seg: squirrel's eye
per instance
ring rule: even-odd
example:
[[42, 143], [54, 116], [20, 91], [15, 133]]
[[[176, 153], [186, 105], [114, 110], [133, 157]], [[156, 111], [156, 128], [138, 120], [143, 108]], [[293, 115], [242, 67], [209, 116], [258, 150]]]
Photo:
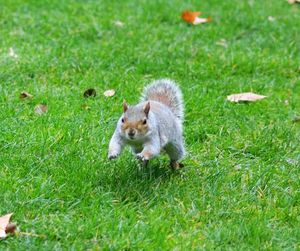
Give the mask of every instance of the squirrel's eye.
[[144, 126], [147, 122], [147, 120], [145, 118], [143, 121]]
[[124, 118], [123, 117], [121, 121], [122, 121], [123, 124], [124, 122]]

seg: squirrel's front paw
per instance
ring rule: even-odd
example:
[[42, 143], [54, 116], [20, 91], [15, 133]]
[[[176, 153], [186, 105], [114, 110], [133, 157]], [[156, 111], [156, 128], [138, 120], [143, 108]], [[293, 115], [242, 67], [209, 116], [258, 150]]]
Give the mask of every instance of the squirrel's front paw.
[[136, 154], [137, 159], [138, 159], [142, 161], [145, 161], [150, 159], [148, 158], [142, 153], [137, 153], [139, 154]]
[[108, 158], [110, 160], [112, 160], [118, 157], [119, 154], [117, 153], [109, 153]]

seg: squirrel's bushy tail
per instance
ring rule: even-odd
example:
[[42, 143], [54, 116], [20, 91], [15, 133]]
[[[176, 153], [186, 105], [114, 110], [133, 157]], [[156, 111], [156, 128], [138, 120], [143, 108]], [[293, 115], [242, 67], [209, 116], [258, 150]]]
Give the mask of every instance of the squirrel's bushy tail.
[[177, 117], [183, 122], [184, 114], [183, 100], [181, 91], [177, 85], [172, 80], [166, 79], [161, 79], [159, 80], [153, 81], [152, 83], [145, 87], [141, 99], [141, 101], [153, 100], [162, 103], [170, 108], [173, 113]]

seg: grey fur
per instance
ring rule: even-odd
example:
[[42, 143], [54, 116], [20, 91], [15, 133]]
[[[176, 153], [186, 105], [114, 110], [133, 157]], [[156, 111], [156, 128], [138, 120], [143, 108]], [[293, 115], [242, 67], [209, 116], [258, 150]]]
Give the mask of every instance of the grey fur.
[[[164, 104], [168, 106], [177, 117], [182, 120], [184, 119], [184, 113], [183, 100], [181, 91], [175, 83], [174, 81], [167, 79], [161, 79], [159, 80], [153, 81], [150, 85], [146, 86], [142, 94], [141, 101], [153, 100], [164, 103]], [[158, 96], [167, 97], [167, 98], [169, 102], [168, 104], [162, 100], [156, 97]]]
[[[164, 149], [170, 157], [171, 162], [176, 162], [184, 156], [183, 131], [182, 125], [183, 113], [183, 104], [181, 91], [179, 89], [171, 80], [157, 80], [145, 88], [145, 90], [141, 98], [142, 102], [134, 106], [129, 106], [126, 112], [122, 115], [117, 124], [117, 126], [109, 145], [109, 159], [116, 158], [121, 152], [124, 145], [129, 145], [138, 158], [144, 161], [146, 161], [160, 154], [161, 150]], [[150, 103], [150, 109], [147, 120], [149, 130], [144, 134], [137, 132], [134, 139], [130, 139], [127, 134], [121, 130], [122, 123], [122, 118], [126, 117], [128, 122], [135, 122], [144, 120], [146, 117], [144, 110], [144, 108], [149, 101]], [[162, 100], [168, 101], [169, 107], [164, 103], [153, 100], [150, 98], [155, 96], [163, 97]]]

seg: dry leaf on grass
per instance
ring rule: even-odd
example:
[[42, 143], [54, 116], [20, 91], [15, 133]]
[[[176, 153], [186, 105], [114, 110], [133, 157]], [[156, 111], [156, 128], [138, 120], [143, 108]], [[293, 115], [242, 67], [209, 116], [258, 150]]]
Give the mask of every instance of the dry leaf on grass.
[[287, 1], [291, 4], [300, 3], [300, 0], [289, 0]]
[[193, 23], [195, 25], [205, 23], [212, 21], [212, 17], [208, 16], [210, 17], [204, 18], [199, 18], [197, 17]]
[[8, 53], [10, 57], [11, 57], [15, 59], [19, 58], [18, 57], [18, 56], [14, 51], [12, 47], [9, 48], [9, 53]]
[[201, 12], [195, 12], [187, 11], [183, 11], [181, 15], [181, 18], [186, 22], [194, 25], [198, 25], [198, 24], [210, 22], [213, 19], [210, 16], [206, 18], [199, 18], [199, 17], [201, 14]]
[[24, 92], [21, 92], [19, 97], [21, 98], [19, 99], [33, 98], [33, 94], [32, 96], [30, 93], [23, 91]]
[[269, 16], [268, 19], [270, 22], [274, 22], [276, 20], [275, 17], [271, 16]]
[[14, 233], [17, 228], [16, 224], [13, 223], [9, 223], [6, 228], [6, 233]]
[[109, 90], [106, 90], [103, 94], [104, 96], [109, 97], [116, 95], [115, 94], [115, 90], [113, 89]]
[[90, 88], [86, 90], [83, 95], [85, 98], [91, 97], [95, 97], [96, 95], [96, 90], [94, 88]]
[[82, 104], [81, 107], [83, 110], [89, 110], [92, 108], [86, 104]]
[[0, 238], [4, 238], [6, 237], [8, 233], [14, 233], [14, 232], [16, 229], [16, 225], [11, 223], [10, 224], [10, 219], [12, 215], [12, 213], [10, 214], [5, 215], [1, 217], [0, 218]]
[[228, 46], [228, 44], [226, 40], [224, 39], [220, 39], [220, 40], [216, 42], [216, 44], [221, 46], [225, 48], [229, 47]]
[[201, 12], [195, 12], [187, 11], [183, 11], [181, 16], [183, 20], [189, 23], [194, 23], [195, 19], [200, 15], [201, 15]]
[[251, 92], [249, 92], [245, 93], [234, 94], [227, 96], [227, 100], [231, 101], [232, 102], [252, 102], [266, 98], [266, 96], [256, 94]]
[[115, 26], [119, 27], [123, 27], [124, 25], [124, 23], [118, 20], [117, 20], [114, 22]]
[[46, 112], [48, 111], [48, 109], [47, 105], [41, 104], [37, 104], [39, 105], [35, 106], [34, 111], [37, 115], [41, 115]]
[[33, 237], [46, 238], [46, 236], [44, 235], [39, 235], [37, 234], [17, 231], [16, 232], [17, 228], [16, 224], [10, 222], [11, 216], [13, 215], [12, 213], [0, 217], [0, 240], [6, 238], [9, 233], [12, 234], [16, 233], [18, 235], [28, 236]]

